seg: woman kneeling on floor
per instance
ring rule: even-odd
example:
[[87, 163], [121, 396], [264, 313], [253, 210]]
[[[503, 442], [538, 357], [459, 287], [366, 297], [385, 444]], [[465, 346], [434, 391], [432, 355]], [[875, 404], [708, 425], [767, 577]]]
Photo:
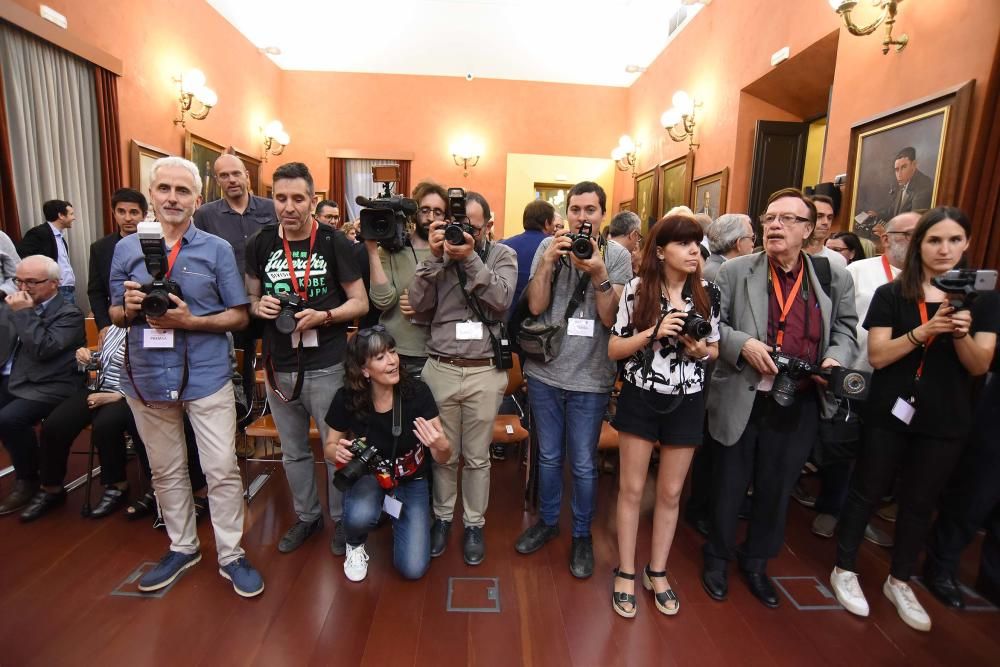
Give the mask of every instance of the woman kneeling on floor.
[[442, 463], [449, 459], [450, 447], [438, 418], [438, 408], [428, 387], [421, 380], [409, 377], [400, 364], [395, 341], [382, 325], [362, 330], [348, 342], [345, 364], [345, 386], [336, 393], [326, 418], [330, 428], [325, 447], [325, 456], [339, 467], [333, 483], [344, 491], [344, 509], [343, 520], [347, 544], [344, 571], [350, 581], [361, 581], [366, 577], [369, 557], [364, 547], [368, 532], [375, 528], [384, 509], [393, 522], [393, 560], [396, 568], [406, 579], [418, 579], [426, 573], [430, 559], [430, 518], [429, 456]]

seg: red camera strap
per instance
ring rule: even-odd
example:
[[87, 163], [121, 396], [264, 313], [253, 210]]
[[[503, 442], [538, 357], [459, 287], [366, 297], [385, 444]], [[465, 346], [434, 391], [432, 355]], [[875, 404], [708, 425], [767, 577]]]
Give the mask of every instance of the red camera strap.
[[882, 265], [888, 282], [892, 283], [894, 279], [888, 257], [886, 254], [883, 254], [881, 260]]
[[805, 262], [800, 258], [799, 272], [791, 289], [787, 301], [782, 291], [780, 281], [776, 270], [772, 264], [770, 267], [773, 287], [776, 299], [781, 312], [778, 324], [778, 329], [776, 334], [775, 347], [780, 352], [783, 342], [786, 319], [794, 302], [796, 296], [801, 288], [805, 266]]
[[310, 237], [309, 248], [306, 259], [306, 267], [301, 287], [298, 282], [294, 268], [291, 250], [287, 239], [282, 234], [282, 241], [292, 289], [303, 301], [307, 301], [308, 286], [311, 267], [313, 250], [318, 229], [318, 223], [313, 221]]
[[[936, 336], [932, 335], [926, 341], [920, 363], [916, 372], [915, 380], [919, 381], [921, 377], [926, 359], [928, 351]], [[921, 298], [918, 303], [919, 312], [922, 326], [928, 322], [928, 316], [926, 304], [923, 298]]]
[[168, 266], [167, 270], [164, 275], [164, 279], [169, 279], [170, 276], [177, 257], [179, 254], [183, 241], [183, 237], [177, 241], [169, 253], [167, 262]]

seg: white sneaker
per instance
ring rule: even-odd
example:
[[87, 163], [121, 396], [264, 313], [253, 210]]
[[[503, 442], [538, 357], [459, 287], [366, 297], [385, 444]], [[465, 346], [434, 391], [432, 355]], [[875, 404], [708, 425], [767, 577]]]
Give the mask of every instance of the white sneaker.
[[857, 574], [846, 570], [840, 570], [834, 568], [830, 576], [830, 581], [837, 600], [849, 612], [866, 618], [869, 614], [869, 605], [859, 584]]
[[344, 571], [347, 578], [354, 582], [359, 582], [365, 579], [367, 575], [369, 557], [365, 550], [364, 544], [354, 548], [349, 543], [346, 547], [346, 553], [344, 565]]
[[931, 628], [931, 619], [917, 599], [912, 589], [908, 584], [902, 582], [892, 583], [888, 577], [883, 586], [883, 593], [895, 606], [900, 617], [908, 626], [919, 631], [928, 632]]

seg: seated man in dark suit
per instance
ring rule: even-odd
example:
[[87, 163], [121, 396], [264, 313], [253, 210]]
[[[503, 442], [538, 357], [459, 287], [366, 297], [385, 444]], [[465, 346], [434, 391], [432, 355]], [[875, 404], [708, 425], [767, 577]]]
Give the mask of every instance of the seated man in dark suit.
[[13, 513], [28, 503], [39, 488], [38, 444], [34, 426], [65, 398], [83, 387], [83, 376], [77, 369], [75, 350], [86, 343], [83, 314], [72, 302], [63, 298], [59, 291], [60, 268], [54, 259], [38, 255], [25, 258], [17, 267], [15, 281], [20, 291], [7, 297], [0, 305], [0, 438], [10, 455], [16, 474], [14, 489], [0, 504], [0, 515]]
[[110, 300], [109, 284], [111, 263], [115, 247], [119, 240], [135, 232], [139, 222], [145, 218], [148, 210], [147, 201], [143, 194], [133, 189], [123, 188], [116, 191], [111, 199], [113, 215], [117, 230], [91, 244], [88, 277], [88, 297], [95, 322], [103, 337], [111, 323], [109, 314]]
[[58, 290], [65, 298], [72, 299], [74, 294], [76, 279], [70, 260], [69, 249], [64, 232], [71, 228], [75, 218], [74, 208], [69, 202], [60, 200], [45, 201], [42, 208], [46, 223], [33, 227], [26, 232], [17, 248], [18, 255], [23, 258], [35, 255], [43, 255], [56, 261], [60, 270], [60, 282]]

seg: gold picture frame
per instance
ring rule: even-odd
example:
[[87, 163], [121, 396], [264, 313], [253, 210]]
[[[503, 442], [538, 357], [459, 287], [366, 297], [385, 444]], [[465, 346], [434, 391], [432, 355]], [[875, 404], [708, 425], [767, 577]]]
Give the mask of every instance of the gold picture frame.
[[226, 152], [240, 158], [247, 170], [249, 175], [250, 187], [250, 193], [262, 197], [261, 182], [262, 159], [253, 156], [247, 152], [231, 145], [227, 148]]
[[202, 203], [207, 203], [221, 198], [221, 188], [214, 175], [214, 161], [227, 151], [223, 146], [212, 141], [186, 131], [184, 143], [184, 157], [194, 163], [198, 169], [202, 179], [202, 189], [201, 193]]
[[715, 219], [726, 212], [728, 189], [729, 168], [727, 167], [717, 172], [693, 180], [691, 191], [691, 198], [689, 206], [694, 213], [705, 213]]

